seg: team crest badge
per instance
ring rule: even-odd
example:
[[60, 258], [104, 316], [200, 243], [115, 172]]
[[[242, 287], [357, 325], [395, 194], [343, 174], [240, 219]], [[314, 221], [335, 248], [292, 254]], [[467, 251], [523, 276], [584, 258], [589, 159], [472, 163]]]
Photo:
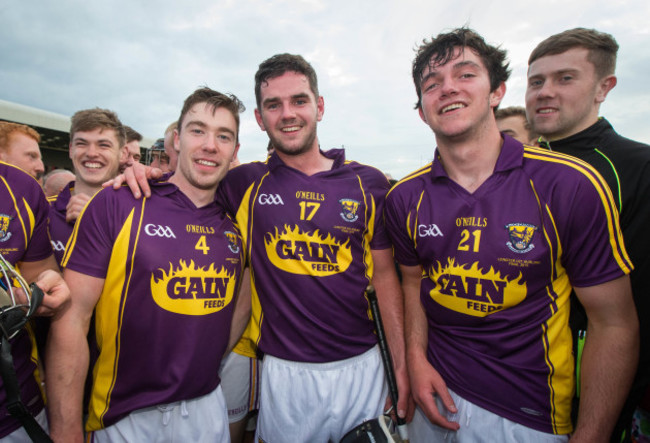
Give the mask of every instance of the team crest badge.
[[225, 231], [224, 234], [228, 241], [228, 247], [230, 251], [236, 254], [239, 253], [240, 249], [237, 240], [238, 239], [237, 235], [233, 232], [229, 231]]
[[0, 214], [0, 242], [4, 242], [10, 239], [12, 234], [8, 232], [9, 228], [9, 224], [12, 218], [11, 216], [4, 214]]
[[505, 228], [508, 232], [509, 240], [506, 244], [511, 251], [518, 253], [524, 253], [528, 252], [534, 248], [534, 244], [532, 244], [532, 238], [537, 228], [536, 226], [524, 223], [512, 223], [505, 226]]
[[355, 222], [358, 218], [358, 211], [360, 203], [358, 201], [351, 199], [344, 198], [339, 200], [339, 202], [341, 205], [342, 212], [340, 214], [344, 221], [349, 222]]

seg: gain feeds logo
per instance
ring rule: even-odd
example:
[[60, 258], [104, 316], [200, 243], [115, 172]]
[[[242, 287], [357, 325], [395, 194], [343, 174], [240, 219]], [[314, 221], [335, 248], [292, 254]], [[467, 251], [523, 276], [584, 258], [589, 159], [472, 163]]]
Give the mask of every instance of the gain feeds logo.
[[4, 242], [10, 239], [12, 235], [12, 232], [8, 232], [9, 226], [9, 224], [12, 219], [12, 217], [8, 215], [4, 214], [0, 214], [0, 242]]
[[286, 225], [281, 233], [275, 228], [275, 234], [267, 233], [265, 239], [265, 247], [267, 256], [273, 265], [282, 270], [293, 274], [318, 276], [319, 277], [333, 275], [347, 271], [352, 259], [351, 247], [349, 245], [349, 239], [342, 243], [329, 234], [325, 237], [320, 235], [318, 230], [312, 232], [302, 232], [297, 225], [293, 229]]
[[344, 198], [339, 200], [341, 207], [341, 212], [340, 214], [344, 221], [349, 222], [354, 222], [359, 218], [358, 213], [360, 202], [352, 199]]
[[170, 312], [187, 315], [207, 315], [222, 310], [232, 301], [236, 285], [235, 272], [229, 272], [222, 266], [220, 270], [216, 270], [213, 263], [208, 267], [197, 267], [193, 261], [188, 264], [181, 259], [179, 266], [175, 267], [170, 263], [169, 272], [159, 268], [162, 273], [162, 277], [157, 279], [153, 274], [151, 278], [151, 289], [153, 298], [157, 305]]
[[512, 223], [505, 226], [509, 237], [509, 241], [506, 244], [511, 251], [518, 253], [524, 253], [528, 252], [534, 248], [534, 244], [532, 244], [532, 239], [537, 227], [533, 225], [524, 223]]
[[452, 257], [448, 259], [445, 265], [438, 262], [437, 269], [434, 265], [429, 272], [429, 278], [434, 284], [434, 288], [430, 293], [431, 298], [441, 305], [454, 311], [477, 317], [484, 317], [491, 314], [516, 305], [523, 301], [527, 292], [527, 287], [520, 272], [516, 279], [510, 279], [491, 268], [485, 272], [476, 262], [471, 265], [457, 265]]

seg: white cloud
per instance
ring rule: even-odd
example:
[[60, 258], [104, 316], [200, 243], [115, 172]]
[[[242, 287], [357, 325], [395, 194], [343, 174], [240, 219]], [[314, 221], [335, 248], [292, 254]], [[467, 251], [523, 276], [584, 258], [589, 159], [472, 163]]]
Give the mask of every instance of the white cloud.
[[354, 1], [218, 0], [144, 2], [120, 0], [108, 3], [69, 0], [18, 2], [6, 0], [0, 4], [3, 26], [0, 30], [0, 98], [69, 115], [80, 109], [97, 106], [115, 109], [124, 121], [150, 138], [157, 138], [171, 121], [177, 118], [183, 100], [194, 88], [203, 85], [238, 95], [249, 108], [242, 116], [240, 157], [245, 161], [264, 159], [267, 140], [254, 121], [253, 77], [259, 62], [278, 52], [302, 53], [317, 69], [321, 91], [326, 101], [326, 113], [318, 131], [323, 147], [346, 146], [349, 157], [376, 166], [398, 178], [430, 161], [435, 144], [434, 137], [412, 108], [416, 99], [410, 73], [414, 50], [422, 39], [465, 24], [474, 28], [490, 42], [508, 49], [513, 71], [504, 104], [523, 104], [527, 56], [536, 44], [548, 35], [576, 26], [594, 27], [613, 34], [621, 45], [618, 70], [619, 84], [601, 110], [622, 133], [650, 143], [650, 133], [645, 123], [650, 101], [644, 82], [650, 57], [645, 55], [650, 39], [650, 5], [640, 0], [623, 2], [593, 1], [474, 1], [454, 2], [367, 0]]

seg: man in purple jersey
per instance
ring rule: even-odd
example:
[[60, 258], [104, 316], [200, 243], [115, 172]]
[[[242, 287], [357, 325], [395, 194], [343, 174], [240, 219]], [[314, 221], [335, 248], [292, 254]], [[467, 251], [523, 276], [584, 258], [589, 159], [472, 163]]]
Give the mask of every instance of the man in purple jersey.
[[71, 119], [69, 155], [74, 167], [75, 180], [69, 183], [56, 197], [51, 199], [50, 226], [50, 233], [57, 263], [61, 264], [67, 242], [73, 229], [74, 223], [90, 198], [97, 192], [102, 189], [101, 184], [114, 177], [118, 172], [120, 156], [126, 151], [126, 136], [124, 127], [116, 114], [110, 110], [95, 108], [76, 112]]
[[[69, 291], [59, 272], [52, 251], [47, 230], [48, 204], [38, 183], [24, 171], [14, 166], [0, 162], [0, 253], [9, 263], [18, 267], [21, 274], [28, 283], [35, 282], [46, 294], [41, 308], [37, 312], [42, 315], [51, 315], [53, 311], [63, 306], [69, 298]], [[40, 425], [46, 427], [46, 420], [40, 383], [43, 376], [38, 369], [35, 351], [32, 345], [34, 336], [31, 327], [24, 329], [10, 341], [20, 396], [29, 413], [35, 416]], [[21, 423], [7, 412], [8, 397], [4, 381], [0, 377], [0, 440], [10, 442], [25, 441], [29, 438], [25, 430], [21, 428]]]
[[[167, 181], [151, 182], [151, 197], [136, 201], [127, 188], [99, 192], [92, 198], [77, 221], [63, 261], [66, 279], [74, 290], [69, 308], [53, 318], [48, 346], [48, 367], [52, 380], [47, 386], [51, 421], [51, 434], [56, 442], [83, 441], [82, 410], [84, 381], [90, 361], [92, 369], [92, 384], [85, 427], [91, 441], [228, 441], [228, 417], [218, 374], [221, 359], [227, 348], [236, 295], [240, 285], [245, 253], [237, 228], [215, 199], [216, 190], [238, 148], [239, 114], [244, 107], [236, 97], [201, 87], [187, 98], [182, 109], [174, 142], [179, 153], [178, 170]], [[94, 324], [90, 351], [86, 339], [93, 314]]]
[[258, 124], [268, 135], [275, 149], [266, 162], [254, 162], [233, 169], [219, 190], [219, 197], [237, 217], [249, 250], [253, 293], [253, 315], [249, 331], [264, 354], [257, 435], [261, 441], [276, 442], [290, 436], [297, 441], [338, 441], [349, 429], [380, 414], [386, 398], [383, 373], [364, 290], [372, 282], [378, 293], [402, 395], [397, 409], [401, 416], [407, 415], [408, 393], [403, 351], [402, 300], [381, 215], [388, 182], [378, 170], [345, 159], [343, 150], [320, 151], [316, 128], [324, 113], [324, 98], [319, 95], [315, 70], [300, 55], [278, 54], [261, 63], [255, 77], [257, 107], [255, 113]]
[[[405, 297], [407, 358], [412, 391], [419, 407], [410, 430], [413, 441], [566, 441], [572, 431], [574, 441], [601, 441], [608, 436], [633, 375], [638, 349], [638, 327], [627, 274], [632, 268], [622, 242], [615, 205], [602, 177], [586, 164], [574, 158], [524, 145], [498, 131], [493, 112], [503, 97], [509, 72], [503, 51], [487, 44], [476, 32], [463, 28], [438, 36], [420, 47], [412, 67], [420, 117], [435, 133], [437, 148], [433, 162], [401, 180], [386, 197], [386, 221], [402, 271]], [[568, 327], [569, 295], [573, 286], [589, 317], [589, 335], [583, 352], [581, 417], [574, 431], [569, 417], [574, 386], [571, 334]]]

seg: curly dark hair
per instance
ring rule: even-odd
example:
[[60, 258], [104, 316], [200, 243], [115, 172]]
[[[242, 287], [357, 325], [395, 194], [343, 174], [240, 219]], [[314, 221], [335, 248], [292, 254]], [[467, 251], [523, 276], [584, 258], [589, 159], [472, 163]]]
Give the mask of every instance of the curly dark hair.
[[412, 73], [418, 99], [414, 109], [421, 108], [421, 83], [425, 69], [429, 66], [446, 64], [454, 57], [456, 48], [469, 48], [481, 58], [489, 74], [491, 91], [495, 90], [509, 78], [510, 73], [509, 64], [506, 59], [506, 51], [497, 47], [489, 45], [478, 33], [468, 28], [462, 27], [447, 33], [441, 33], [429, 40], [424, 39], [422, 43], [416, 50], [416, 57], [413, 62]]

